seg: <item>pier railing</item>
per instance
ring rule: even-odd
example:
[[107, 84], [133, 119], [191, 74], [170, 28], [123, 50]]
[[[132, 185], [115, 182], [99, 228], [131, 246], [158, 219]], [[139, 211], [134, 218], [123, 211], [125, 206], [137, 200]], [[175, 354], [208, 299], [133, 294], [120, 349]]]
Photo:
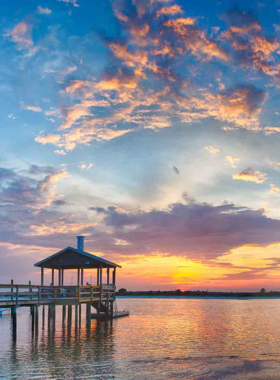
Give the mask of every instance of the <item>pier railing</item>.
[[47, 286], [25, 285], [4, 284], [0, 286], [0, 308], [3, 307], [22, 304], [32, 304], [36, 303], [41, 304], [48, 304], [52, 303], [57, 304], [78, 303], [100, 301], [109, 301], [114, 300], [116, 287], [112, 285], [90, 286], [92, 285], [80, 286]]

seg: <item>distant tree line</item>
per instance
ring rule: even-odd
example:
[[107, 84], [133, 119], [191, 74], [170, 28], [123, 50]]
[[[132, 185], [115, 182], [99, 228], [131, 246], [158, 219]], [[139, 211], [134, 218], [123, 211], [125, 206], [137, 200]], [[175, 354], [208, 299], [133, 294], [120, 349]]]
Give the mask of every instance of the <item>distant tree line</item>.
[[215, 292], [207, 291], [202, 291], [198, 290], [194, 291], [183, 291], [179, 289], [172, 291], [129, 291], [122, 287], [116, 294], [118, 296], [160, 296], [193, 297], [243, 297], [247, 298], [251, 297], [280, 297], [280, 291], [267, 291], [263, 288], [258, 292], [223, 292], [219, 291]]

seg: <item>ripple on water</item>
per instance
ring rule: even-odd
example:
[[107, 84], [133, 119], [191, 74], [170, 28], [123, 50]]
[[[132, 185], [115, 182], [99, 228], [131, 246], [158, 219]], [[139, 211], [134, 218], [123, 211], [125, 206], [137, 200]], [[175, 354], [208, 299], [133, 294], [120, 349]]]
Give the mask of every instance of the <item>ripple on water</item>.
[[74, 316], [71, 324], [62, 323], [61, 309], [57, 308], [56, 323], [48, 323], [47, 311], [44, 324], [41, 313], [38, 334], [32, 332], [30, 316], [27, 309], [21, 310], [18, 316], [18, 330], [16, 343], [12, 338], [10, 317], [6, 316], [0, 319], [0, 379], [144, 379], [186, 379], [193, 380], [204, 379], [213, 380], [220, 379], [231, 380], [272, 379], [279, 380], [280, 338], [280, 300], [253, 300], [241, 301], [233, 299], [192, 299], [124, 298], [118, 300], [119, 306], [131, 310], [131, 317], [116, 320], [111, 323], [92, 321], [90, 326], [86, 325], [85, 311], [83, 310], [81, 322], [76, 326]]

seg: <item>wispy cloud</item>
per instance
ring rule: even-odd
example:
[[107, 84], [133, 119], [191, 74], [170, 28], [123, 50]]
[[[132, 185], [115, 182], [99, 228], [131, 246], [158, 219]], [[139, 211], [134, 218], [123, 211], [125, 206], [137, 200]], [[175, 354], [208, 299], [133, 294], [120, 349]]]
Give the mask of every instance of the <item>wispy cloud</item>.
[[[225, 131], [241, 128], [258, 132], [264, 130], [266, 134], [276, 132], [275, 129], [263, 129], [261, 123], [262, 110], [267, 100], [267, 92], [255, 84], [241, 83], [233, 85], [215, 74], [205, 83], [198, 84], [195, 73], [186, 75], [178, 74], [185, 70], [181, 62], [188, 62], [186, 69], [193, 71], [205, 70], [205, 66], [211, 62], [228, 67], [237, 67], [241, 60], [243, 70], [261, 71], [258, 65], [275, 67], [272, 55], [277, 52], [277, 39], [264, 36], [259, 21], [250, 14], [232, 10], [222, 16], [227, 24], [227, 31], [220, 32], [219, 28], [209, 34], [199, 25], [200, 17], [190, 17], [181, 5], [165, 1], [148, 1], [140, 0], [136, 2], [128, 0], [125, 5], [121, 2], [113, 2], [113, 9], [116, 20], [122, 30], [123, 39], [100, 36], [109, 51], [110, 64], [95, 78], [89, 77], [74, 79], [67, 84], [62, 94], [64, 98], [62, 103], [68, 106], [61, 106], [62, 122], [56, 133], [46, 134], [37, 137], [36, 141], [44, 144], [49, 143], [67, 150], [73, 150], [79, 145], [88, 144], [94, 140], [109, 140], [123, 135], [129, 132], [137, 132], [141, 129], [150, 129], [156, 131], [173, 126], [175, 120], [185, 124], [194, 123], [209, 118], [219, 121]], [[71, 74], [76, 75], [77, 66], [71, 65], [62, 70], [52, 68], [49, 72], [64, 75]], [[241, 59], [237, 53], [244, 54], [235, 44], [249, 44], [250, 56]], [[66, 0], [63, 2], [76, 4], [75, 1]], [[64, 102], [67, 95], [69, 102]], [[188, 63], [193, 60], [195, 65]]]
[[59, 155], [66, 155], [66, 152], [63, 150], [56, 150], [53, 152]]
[[30, 111], [37, 112], [42, 112], [42, 111], [41, 107], [32, 105], [24, 105], [23, 108]]
[[269, 193], [272, 194], [276, 194], [280, 193], [280, 188], [277, 186], [273, 184], [270, 184], [270, 188]]
[[228, 163], [231, 163], [229, 164], [233, 167], [231, 168], [236, 168], [236, 165], [239, 160], [240, 159], [232, 156], [226, 156], [226, 158], [225, 158]]
[[183, 14], [184, 12], [180, 6], [176, 4], [169, 6], [165, 6], [161, 8], [157, 11], [157, 15], [158, 17], [162, 15], [170, 15]]
[[205, 146], [204, 149], [210, 153], [215, 154], [219, 153], [220, 151], [221, 150], [217, 147], [211, 146]]
[[79, 166], [81, 170], [87, 170], [91, 168], [92, 166], [93, 168], [93, 163], [86, 164], [85, 162], [80, 162]]
[[79, 7], [78, 3], [76, 2], [79, 0], [59, 0], [57, 1], [63, 2], [69, 4], [71, 4], [75, 7]]
[[23, 21], [19, 23], [12, 29], [7, 31], [4, 35], [4, 37], [10, 38], [16, 45], [18, 50], [29, 49], [29, 50], [33, 48], [34, 44], [32, 38], [32, 25], [26, 22], [27, 21]]
[[48, 8], [46, 8], [48, 7], [44, 8], [39, 5], [37, 8], [38, 13], [44, 15], [48, 15], [52, 14], [52, 11]]

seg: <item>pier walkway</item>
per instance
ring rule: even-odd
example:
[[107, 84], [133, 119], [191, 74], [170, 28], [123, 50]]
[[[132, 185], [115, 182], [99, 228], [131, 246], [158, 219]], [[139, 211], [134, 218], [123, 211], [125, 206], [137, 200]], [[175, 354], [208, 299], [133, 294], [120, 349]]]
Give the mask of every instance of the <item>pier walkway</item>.
[[0, 308], [19, 307], [30, 306], [51, 305], [55, 306], [60, 305], [78, 305], [84, 303], [90, 303], [94, 305], [101, 303], [113, 302], [115, 298], [115, 285], [85, 286], [82, 285], [78, 286], [46, 286], [28, 285], [0, 284]]
[[[116, 270], [121, 266], [84, 250], [84, 236], [77, 236], [77, 248], [69, 246], [34, 264], [35, 268], [40, 268], [41, 276], [41, 285], [31, 285], [30, 280], [28, 285], [16, 284], [11, 279], [11, 284], [0, 284], [0, 309], [10, 308], [13, 321], [13, 327], [16, 336], [17, 312], [18, 307], [30, 307], [30, 311], [32, 316], [32, 324], [38, 325], [39, 306], [43, 306], [43, 316], [47, 305], [48, 309], [48, 316], [55, 315], [56, 306], [62, 306], [62, 314], [66, 315], [66, 306], [68, 309], [68, 318], [72, 319], [72, 306], [75, 306], [75, 320], [80, 319], [82, 305], [86, 303], [86, 317], [89, 323], [91, 317], [111, 319], [121, 317], [130, 314], [127, 312], [114, 311], [115, 296], [116, 288]], [[66, 270], [77, 271], [77, 285], [64, 285], [65, 274]], [[84, 271], [96, 271], [96, 285], [84, 285]], [[44, 285], [45, 271], [51, 278], [51, 282], [49, 286]], [[95, 308], [96, 314], [91, 314], [91, 307]]]

